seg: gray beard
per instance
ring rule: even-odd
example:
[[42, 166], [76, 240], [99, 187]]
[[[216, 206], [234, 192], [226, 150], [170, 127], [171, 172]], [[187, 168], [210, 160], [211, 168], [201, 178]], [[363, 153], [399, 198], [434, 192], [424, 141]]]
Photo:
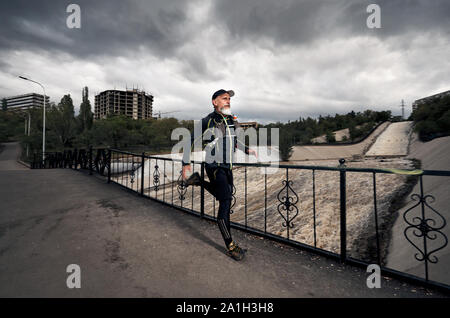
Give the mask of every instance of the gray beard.
[[222, 108], [220, 111], [222, 114], [227, 115], [231, 115], [231, 108]]

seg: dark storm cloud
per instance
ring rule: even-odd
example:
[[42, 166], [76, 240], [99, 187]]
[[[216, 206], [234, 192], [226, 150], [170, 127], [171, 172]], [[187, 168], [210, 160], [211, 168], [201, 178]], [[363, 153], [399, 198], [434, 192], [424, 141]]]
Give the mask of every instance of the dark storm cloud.
[[[204, 112], [202, 105], [210, 105], [209, 95], [216, 89], [229, 87], [235, 89], [240, 97], [233, 106], [242, 118], [253, 119], [263, 122], [278, 120], [296, 119], [300, 116], [344, 112], [382, 105], [397, 105], [402, 98], [409, 101], [448, 89], [448, 54], [450, 39], [450, 0], [407, 1], [381, 0], [297, 0], [184, 0], [80, 0], [72, 1], [48, 0], [0, 1], [0, 93], [5, 96], [19, 94], [25, 89], [36, 89], [16, 77], [21, 74], [35, 78], [47, 84], [50, 93], [57, 100], [68, 91], [79, 97], [80, 88], [87, 85], [95, 92], [118, 86], [136, 85], [153, 89], [158, 109], [187, 110], [183, 116], [197, 117]], [[68, 29], [66, 8], [71, 2], [81, 5], [82, 29]], [[369, 29], [366, 25], [368, 5], [373, 2], [381, 6], [381, 29]]]
[[[214, 18], [228, 29], [230, 34], [235, 40], [251, 39], [256, 41], [265, 40], [273, 41], [274, 44], [300, 45], [306, 45], [315, 40], [341, 38], [356, 35], [363, 35], [381, 37], [386, 37], [424, 31], [436, 31], [449, 34], [450, 26], [450, 0], [428, 0], [395, 1], [389, 0], [367, 1], [345, 0], [331, 1], [321, 0], [293, 1], [281, 0], [277, 1], [267, 0], [218, 0], [215, 4], [213, 11]], [[369, 29], [365, 24], [370, 13], [366, 12], [367, 6], [372, 3], [377, 3], [381, 8], [382, 29]]]
[[[82, 29], [69, 29], [66, 25], [67, 14], [66, 8], [70, 2], [50, 0], [17, 0], [0, 2], [0, 52], [6, 50], [33, 50], [58, 51], [68, 53], [76, 58], [101, 60], [104, 56], [130, 56], [140, 51], [161, 58], [173, 58], [183, 63], [181, 71], [186, 78], [193, 81], [201, 79], [214, 80], [208, 61], [211, 57], [206, 49], [201, 47], [196, 50], [182, 50], [183, 46], [195, 40], [203, 31], [203, 26], [198, 24], [189, 17], [187, 8], [193, 1], [139, 0], [100, 0], [92, 1], [84, 0], [74, 1], [81, 6], [82, 20]], [[342, 38], [360, 34], [381, 37], [426, 30], [435, 30], [446, 32], [450, 29], [450, 1], [442, 0], [428, 1], [370, 1], [342, 0], [334, 1], [318, 0], [296, 1], [278, 0], [220, 0], [211, 2], [211, 12], [205, 17], [206, 25], [222, 25], [225, 29], [224, 34], [218, 34], [218, 39], [223, 38], [221, 44], [224, 48], [245, 49], [243, 42], [254, 41], [256, 45], [272, 44], [275, 51], [280, 43], [294, 46], [307, 45], [316, 40]], [[366, 8], [371, 2], [375, 2], [381, 6], [382, 14], [382, 29], [372, 31], [366, 27], [367, 12]], [[405, 35], [396, 45], [408, 45], [410, 38]], [[199, 1], [193, 5], [203, 5], [208, 2]], [[234, 41], [226, 41], [229, 35]]]
[[86, 57], [124, 55], [131, 53], [142, 47], [150, 53], [163, 57], [170, 56], [177, 47], [189, 38], [183, 25], [186, 21], [185, 10], [188, 1], [125, 1], [119, 0], [97, 1], [77, 0], [76, 2], [81, 8], [81, 29], [69, 29], [66, 25], [66, 20], [70, 13], [66, 13], [66, 8], [71, 2], [46, 0], [28, 1], [21, 0], [17, 1], [0, 1], [0, 50], [17, 49], [29, 49], [59, 50], [82, 58]]
[[7, 70], [10, 66], [10, 64], [3, 60], [0, 60], [0, 70]]

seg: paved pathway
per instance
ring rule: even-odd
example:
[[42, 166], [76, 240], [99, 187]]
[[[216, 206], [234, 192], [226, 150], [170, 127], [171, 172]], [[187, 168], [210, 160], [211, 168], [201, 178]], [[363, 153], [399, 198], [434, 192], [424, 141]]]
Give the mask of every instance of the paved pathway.
[[0, 144], [0, 170], [28, 170], [28, 168], [22, 164], [16, 161], [20, 155], [20, 146], [18, 142], [12, 142], [10, 143], [6, 143]]

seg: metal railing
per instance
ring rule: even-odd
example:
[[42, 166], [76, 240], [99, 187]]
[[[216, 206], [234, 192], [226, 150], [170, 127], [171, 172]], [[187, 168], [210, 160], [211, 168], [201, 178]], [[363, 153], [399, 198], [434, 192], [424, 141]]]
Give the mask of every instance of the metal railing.
[[[430, 265], [438, 263], [436, 252], [441, 251], [447, 246], [448, 240], [443, 230], [446, 225], [446, 218], [429, 204], [435, 199], [431, 194], [425, 194], [423, 184], [423, 176], [450, 177], [450, 171], [424, 170], [412, 175], [405, 175], [407, 188], [403, 188], [403, 193], [396, 192], [393, 198], [397, 200], [397, 206], [383, 202], [383, 208], [378, 207], [382, 203], [377, 197], [377, 175], [396, 175], [404, 173], [408, 174], [411, 170], [346, 167], [344, 159], [340, 159], [337, 167], [298, 165], [279, 165], [277, 174], [266, 173], [274, 167], [267, 164], [235, 163], [235, 178], [231, 211], [232, 227], [265, 237], [335, 259], [348, 264], [364, 267], [370, 264], [378, 264], [384, 274], [450, 292], [448, 281], [430, 279]], [[91, 149], [85, 150], [77, 150], [46, 154], [44, 162], [39, 162], [43, 155], [36, 154], [32, 168], [59, 168], [88, 169], [90, 174], [94, 171], [106, 177], [108, 183], [115, 183], [140, 195], [209, 220], [216, 220], [216, 201], [202, 186], [187, 188], [181, 173], [181, 159], [133, 153], [114, 149]], [[404, 199], [418, 181], [421, 193], [414, 193], [410, 197], [416, 203], [399, 215], [405, 223], [404, 238], [415, 250], [414, 259], [424, 265], [422, 276], [387, 267], [386, 260], [389, 241], [389, 233], [395, 220], [392, 216], [399, 210], [400, 195]], [[373, 205], [372, 216], [366, 213], [365, 224], [369, 223], [368, 229], [349, 241], [349, 216], [347, 191], [349, 187], [348, 177], [355, 179], [354, 173], [367, 173], [371, 175]], [[334, 175], [338, 178], [339, 189], [317, 189], [316, 185], [319, 172], [329, 179]], [[335, 209], [328, 209], [326, 217], [318, 211], [318, 195], [332, 198], [319, 200], [322, 204], [339, 203]], [[205, 162], [191, 161], [193, 168], [192, 172], [198, 171], [203, 179], [205, 176]], [[304, 194], [301, 201], [295, 187], [300, 187]], [[326, 227], [323, 223], [328, 218], [339, 222], [331, 223]], [[353, 248], [363, 241], [364, 250]], [[363, 188], [356, 187], [357, 193], [362, 197]], [[265, 173], [254, 173], [253, 169], [263, 169]], [[307, 200], [310, 204], [306, 210], [303, 206]], [[421, 210], [413, 214], [416, 206]], [[351, 217], [359, 215], [353, 211]], [[297, 221], [304, 224], [299, 228]], [[306, 182], [311, 176], [311, 183]], [[330, 242], [324, 243], [328, 238]]]
[[83, 149], [65, 150], [62, 152], [46, 152], [43, 160], [42, 152], [37, 152], [33, 154], [31, 165], [31, 169], [57, 168], [86, 169], [89, 170], [89, 174], [91, 174], [95, 171], [102, 176], [109, 171], [110, 152], [106, 148], [93, 149], [92, 147], [87, 150]]

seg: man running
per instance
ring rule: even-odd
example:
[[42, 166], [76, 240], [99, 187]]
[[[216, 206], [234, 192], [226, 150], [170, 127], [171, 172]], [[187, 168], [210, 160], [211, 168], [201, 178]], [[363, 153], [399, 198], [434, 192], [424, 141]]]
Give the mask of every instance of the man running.
[[197, 172], [193, 174], [186, 181], [186, 172], [191, 170], [190, 163], [190, 153], [195, 141], [192, 137], [190, 148], [184, 150], [183, 160], [182, 177], [186, 182], [187, 186], [192, 185], [202, 186], [209, 192], [219, 201], [219, 207], [217, 219], [218, 225], [227, 249], [227, 255], [236, 260], [243, 260], [246, 250], [239, 247], [232, 239], [230, 228], [230, 211], [232, 198], [233, 182], [233, 176], [232, 172], [234, 151], [237, 147], [242, 150], [247, 154], [251, 154], [257, 157], [256, 151], [249, 148], [238, 140], [236, 136], [235, 131], [240, 125], [231, 113], [230, 108], [230, 98], [234, 95], [234, 91], [221, 89], [215, 92], [212, 97], [212, 103], [215, 110], [202, 119], [202, 134], [198, 139], [202, 140], [206, 132], [209, 132], [210, 136], [209, 142], [206, 147], [205, 169], [210, 182], [203, 180]]

